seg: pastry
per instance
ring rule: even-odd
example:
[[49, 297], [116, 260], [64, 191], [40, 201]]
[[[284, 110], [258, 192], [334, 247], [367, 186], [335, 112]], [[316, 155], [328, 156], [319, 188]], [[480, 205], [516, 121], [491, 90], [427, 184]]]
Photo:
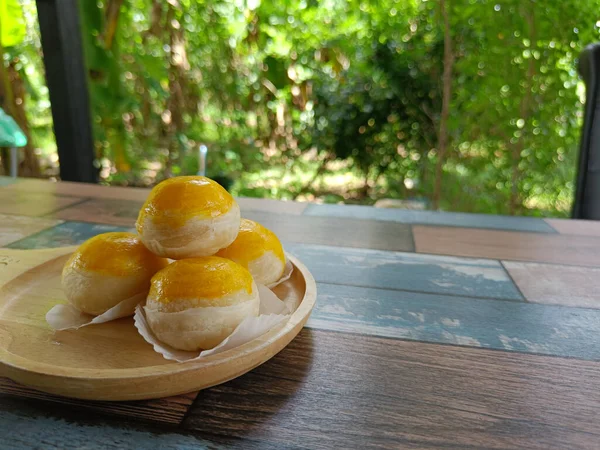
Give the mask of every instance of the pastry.
[[146, 305], [144, 309], [149, 327], [159, 340], [176, 349], [194, 351], [213, 348], [230, 335], [233, 331], [245, 318], [258, 315], [260, 302], [257, 287], [249, 271], [231, 260], [214, 256], [193, 258], [176, 261], [160, 271], [152, 279]]
[[[98, 235], [84, 242], [73, 254], [66, 263], [62, 272], [62, 286], [68, 300], [76, 309], [85, 313], [97, 316], [107, 311], [122, 301], [138, 295], [142, 302], [150, 287], [150, 281], [153, 275], [168, 264], [167, 260], [159, 257], [149, 251], [137, 236], [131, 233], [123, 232], [112, 232]], [[131, 315], [136, 305], [132, 304]]]
[[257, 283], [269, 285], [279, 280], [283, 274], [286, 262], [283, 248], [278, 238], [273, 232], [256, 222], [246, 219], [242, 219], [239, 232], [234, 242], [227, 247], [219, 251], [216, 255], [226, 258], [231, 259], [249, 270]]
[[155, 254], [173, 259], [178, 259], [212, 255], [233, 242], [237, 235], [240, 223], [240, 209], [233, 197], [220, 185], [209, 178], [198, 176], [186, 176], [167, 179], [153, 188], [139, 214], [136, 225], [137, 230], [144, 244]]

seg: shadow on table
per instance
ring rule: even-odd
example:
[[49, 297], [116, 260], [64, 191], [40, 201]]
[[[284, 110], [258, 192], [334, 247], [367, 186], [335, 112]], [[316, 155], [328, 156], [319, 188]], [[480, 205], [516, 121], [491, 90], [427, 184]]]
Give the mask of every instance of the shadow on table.
[[233, 438], [245, 438], [252, 439], [253, 435], [263, 435], [265, 424], [271, 422], [277, 417], [277, 421], [285, 422], [287, 417], [292, 415], [294, 406], [292, 401], [305, 386], [305, 379], [310, 372], [313, 364], [314, 343], [312, 330], [304, 328], [294, 340], [276, 356], [261, 366], [246, 374], [227, 383], [200, 392], [183, 424], [184, 429], [198, 433], [202, 437], [221, 437], [228, 442]]
[[[0, 394], [0, 431], [11, 420], [26, 424], [38, 433], [51, 433], [45, 438], [56, 441], [57, 445], [63, 445], [67, 434], [76, 435], [83, 440], [94, 439], [90, 434], [101, 433], [115, 434], [117, 440], [121, 439], [122, 448], [139, 448], [135, 442], [142, 441], [154, 442], [159, 446], [146, 448], [162, 448], [159, 443], [160, 439], [179, 444], [186, 448], [220, 445], [230, 448], [261, 449], [280, 448], [276, 439], [262, 440], [272, 427], [274, 422], [291, 425], [294, 412], [294, 399], [303, 388], [313, 365], [314, 342], [312, 330], [304, 328], [290, 344], [271, 360], [250, 372], [227, 383], [200, 392], [180, 428], [164, 424], [142, 422], [133, 417], [117, 416], [93, 409], [82, 409], [80, 405], [58, 404], [37, 398], [15, 397]], [[117, 402], [117, 408], [140, 402]], [[106, 402], [107, 408], [111, 408], [111, 402]], [[40, 436], [31, 436], [34, 441]]]

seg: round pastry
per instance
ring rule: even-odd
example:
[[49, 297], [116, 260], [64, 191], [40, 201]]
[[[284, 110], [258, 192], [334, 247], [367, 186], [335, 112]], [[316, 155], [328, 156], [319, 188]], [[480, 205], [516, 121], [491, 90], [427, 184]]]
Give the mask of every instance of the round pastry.
[[249, 270], [257, 283], [268, 285], [273, 283], [280, 279], [283, 274], [285, 267], [285, 256], [283, 248], [278, 238], [273, 232], [256, 222], [246, 219], [242, 219], [239, 232], [235, 240], [232, 244], [218, 252], [217, 255], [226, 258], [231, 259]]
[[145, 308], [148, 325], [159, 340], [177, 349], [191, 351], [213, 348], [230, 335], [237, 326], [247, 317], [258, 315], [260, 304], [258, 290], [250, 273], [240, 265], [230, 260], [213, 256], [176, 261], [160, 271], [153, 277]]
[[213, 255], [219, 250], [229, 245], [237, 235], [240, 223], [240, 210], [238, 205], [230, 194], [216, 182], [205, 177], [197, 176], [186, 176], [167, 179], [153, 188], [139, 214], [136, 225], [137, 230], [148, 249], [160, 256], [176, 259]]
[[[122, 301], [136, 296], [140, 297], [140, 302], [144, 299], [150, 287], [150, 281], [153, 275], [168, 264], [168, 260], [159, 257], [150, 252], [135, 234], [124, 232], [112, 232], [98, 235], [84, 242], [73, 254], [66, 263], [62, 272], [62, 286], [68, 300], [77, 309], [85, 313], [97, 316], [107, 311]], [[135, 301], [131, 308], [131, 314], [133, 314], [135, 306]]]

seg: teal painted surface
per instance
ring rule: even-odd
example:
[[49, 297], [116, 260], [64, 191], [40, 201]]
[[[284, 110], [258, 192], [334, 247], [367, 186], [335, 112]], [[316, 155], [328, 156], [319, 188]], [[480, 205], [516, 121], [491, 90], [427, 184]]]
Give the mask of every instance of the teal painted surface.
[[9, 185], [14, 183], [18, 181], [17, 180], [13, 178], [10, 177], [0, 176], [0, 187]]
[[25, 450], [34, 449], [100, 449], [105, 450], [132, 449], [191, 450], [212, 448], [224, 448], [192, 436], [175, 433], [167, 433], [159, 434], [128, 428], [104, 425], [79, 424], [56, 418], [24, 415], [4, 411], [0, 411], [0, 448], [5, 449]]
[[351, 205], [315, 205], [311, 204], [305, 209], [304, 214], [314, 216], [344, 217], [396, 222], [410, 224], [419, 224], [445, 226], [467, 227], [531, 232], [556, 233], [554, 229], [543, 220], [538, 218], [461, 213], [426, 211], [419, 211], [385, 208], [376, 208], [367, 206]]
[[284, 243], [285, 249], [305, 263], [317, 281], [329, 283], [367, 287], [416, 291], [431, 293], [517, 300], [523, 300], [522, 296], [504, 269], [498, 261], [396, 252], [315, 245]]
[[596, 360], [600, 360], [600, 310], [544, 305], [504, 301], [454, 297], [438, 295], [324, 284], [320, 283], [318, 287], [318, 301], [306, 326], [317, 329], [358, 333], [385, 337], [531, 353]]
[[8, 248], [25, 249], [60, 247], [79, 244], [96, 235], [103, 233], [117, 231], [126, 231], [130, 230], [129, 228], [116, 226], [79, 222], [65, 222], [54, 227], [47, 229], [18, 241], [14, 242], [7, 246]]

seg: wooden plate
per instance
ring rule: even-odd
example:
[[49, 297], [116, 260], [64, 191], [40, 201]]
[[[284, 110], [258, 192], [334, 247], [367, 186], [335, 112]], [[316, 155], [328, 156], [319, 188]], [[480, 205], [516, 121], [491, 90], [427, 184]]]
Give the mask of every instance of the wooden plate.
[[132, 318], [126, 318], [73, 331], [53, 331], [45, 321], [45, 314], [53, 305], [66, 301], [60, 285], [61, 270], [66, 260], [76, 247], [55, 249], [29, 250], [0, 249], [0, 375], [42, 391], [75, 398], [99, 400], [129, 400], [165, 397], [202, 389], [231, 380], [267, 361], [285, 347], [299, 332], [307, 320], [316, 300], [316, 284], [310, 272], [296, 258], [290, 258], [296, 269], [290, 279], [275, 289], [279, 297], [301, 300], [300, 305], [287, 322], [279, 325], [264, 335], [240, 347], [194, 362], [178, 363], [166, 360], [146, 343], [134, 327]]

